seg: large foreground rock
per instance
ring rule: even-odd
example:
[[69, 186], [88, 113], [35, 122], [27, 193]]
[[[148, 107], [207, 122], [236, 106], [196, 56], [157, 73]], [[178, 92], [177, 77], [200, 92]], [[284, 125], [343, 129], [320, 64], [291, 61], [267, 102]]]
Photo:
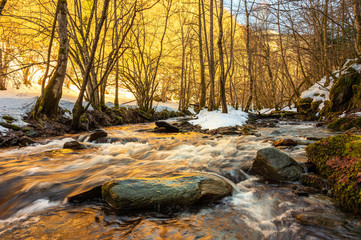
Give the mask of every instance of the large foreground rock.
[[104, 184], [102, 187], [102, 196], [105, 201], [115, 209], [126, 210], [152, 208], [158, 209], [160, 208], [178, 206], [188, 206], [199, 203], [210, 202], [219, 200], [232, 193], [232, 186], [219, 177], [213, 175], [192, 173], [188, 173], [180, 176], [165, 178], [142, 178], [130, 179], [126, 178], [114, 180]]
[[263, 177], [268, 180], [279, 182], [284, 181], [294, 181], [298, 180], [300, 176], [303, 171], [303, 169], [295, 160], [279, 150], [275, 148], [266, 148], [258, 151], [257, 156], [253, 164], [252, 169], [252, 173], [259, 175]]

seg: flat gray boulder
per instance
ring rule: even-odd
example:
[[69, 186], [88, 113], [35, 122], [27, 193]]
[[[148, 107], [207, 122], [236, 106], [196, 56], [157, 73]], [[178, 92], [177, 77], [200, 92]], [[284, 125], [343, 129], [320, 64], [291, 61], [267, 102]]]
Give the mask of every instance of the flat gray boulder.
[[300, 176], [304, 171], [303, 169], [295, 160], [276, 148], [265, 148], [257, 151], [257, 156], [253, 163], [252, 168], [252, 173], [261, 176], [265, 179], [278, 182], [285, 181], [295, 181], [299, 180]]
[[164, 178], [136, 178], [132, 179], [126, 178], [119, 179], [108, 182], [102, 185], [102, 197], [109, 205], [116, 209], [123, 210], [147, 209], [152, 208], [157, 209], [167, 207], [184, 206], [188, 206], [200, 203], [205, 203], [219, 200], [226, 196], [231, 195], [233, 189], [231, 185], [221, 178], [214, 175], [198, 173], [187, 173], [179, 176]]

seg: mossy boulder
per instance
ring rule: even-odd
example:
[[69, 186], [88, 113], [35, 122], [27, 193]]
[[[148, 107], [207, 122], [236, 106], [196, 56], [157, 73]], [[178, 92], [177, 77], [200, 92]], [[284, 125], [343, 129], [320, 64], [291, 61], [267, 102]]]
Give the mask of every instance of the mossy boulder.
[[295, 160], [276, 148], [265, 148], [257, 151], [257, 156], [252, 166], [252, 173], [259, 175], [268, 180], [276, 182], [287, 181], [294, 181], [299, 180], [300, 175], [304, 172], [303, 169]]
[[232, 186], [221, 178], [214, 175], [194, 173], [181, 174], [183, 175], [167, 178], [124, 178], [111, 181], [102, 185], [102, 197], [109, 205], [116, 209], [121, 210], [154, 209], [165, 208], [179, 206], [189, 206], [200, 203], [216, 201], [232, 193]]
[[361, 117], [344, 117], [340, 118], [336, 118], [327, 125], [328, 128], [338, 131], [346, 131], [352, 128], [354, 128], [361, 129]]
[[351, 110], [355, 108], [360, 105], [361, 97], [360, 99], [361, 90], [360, 92], [361, 74], [353, 68], [350, 68], [347, 73], [342, 75], [335, 83], [332, 87], [330, 91], [330, 98], [329, 111], [334, 112], [342, 112]]
[[361, 136], [344, 134], [337, 136], [323, 139], [306, 147], [306, 152], [309, 159], [316, 167], [318, 172], [324, 177], [327, 178], [329, 184], [333, 191], [333, 194], [335, 198], [339, 203], [342, 208], [357, 213], [361, 213]]
[[312, 98], [300, 98], [297, 103], [297, 111], [302, 119], [305, 120], [316, 120], [318, 119], [319, 107], [322, 101], [316, 101], [314, 102]]

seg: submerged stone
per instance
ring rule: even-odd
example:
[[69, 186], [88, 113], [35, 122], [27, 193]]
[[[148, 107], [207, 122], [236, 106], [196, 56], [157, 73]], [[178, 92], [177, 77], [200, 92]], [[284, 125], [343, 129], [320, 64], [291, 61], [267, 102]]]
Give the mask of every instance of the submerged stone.
[[103, 138], [106, 138], [108, 134], [107, 133], [107, 132], [101, 129], [99, 129], [95, 130], [92, 134], [91, 133], [88, 140], [89, 142], [93, 142]]
[[268, 180], [279, 182], [284, 181], [294, 181], [298, 180], [300, 176], [303, 172], [303, 169], [295, 160], [276, 148], [265, 148], [257, 151], [257, 156], [253, 163], [252, 168], [252, 173], [259, 175]]
[[104, 184], [102, 187], [102, 197], [109, 205], [116, 209], [123, 210], [128, 210], [152, 208], [157, 209], [178, 206], [189, 206], [200, 203], [205, 203], [219, 200], [232, 193], [232, 186], [221, 178], [214, 175], [191, 173], [187, 173], [179, 176], [164, 178], [136, 178], [132, 179], [128, 178], [117, 179]]
[[159, 121], [155, 122], [156, 126], [161, 130], [163, 131], [161, 132], [170, 133], [176, 133], [180, 132], [179, 128], [176, 127], [171, 124], [168, 123], [164, 121]]
[[298, 144], [298, 142], [292, 139], [279, 139], [281, 140], [277, 140], [273, 142], [273, 144], [275, 147], [282, 146], [297, 146]]
[[87, 146], [77, 141], [69, 141], [71, 142], [66, 142], [63, 146], [64, 149], [71, 149], [75, 150], [86, 149], [87, 147]]

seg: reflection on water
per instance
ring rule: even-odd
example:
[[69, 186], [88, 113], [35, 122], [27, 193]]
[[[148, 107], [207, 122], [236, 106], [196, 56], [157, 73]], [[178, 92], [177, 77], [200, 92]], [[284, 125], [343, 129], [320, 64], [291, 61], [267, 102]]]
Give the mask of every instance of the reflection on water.
[[[102, 203], [92, 203], [76, 206], [65, 203], [67, 196], [82, 192], [117, 177], [133, 177], [168, 176], [176, 172], [211, 172], [231, 176], [249, 168], [258, 149], [271, 146], [271, 140], [289, 137], [306, 142], [306, 137], [320, 137], [332, 135], [328, 130], [313, 127], [311, 123], [298, 124], [283, 122], [276, 127], [258, 129], [260, 136], [209, 136], [197, 133], [184, 133], [162, 134], [140, 131], [153, 128], [155, 124], [145, 124], [106, 128], [109, 136], [124, 140], [110, 144], [90, 144], [92, 148], [76, 151], [62, 149], [63, 144], [77, 136], [67, 136], [62, 139], [52, 139], [41, 145], [0, 150], [0, 239], [47, 239], [51, 238], [64, 239], [223, 239], [358, 239], [361, 233], [358, 219], [344, 214], [337, 210], [329, 199], [318, 195], [313, 195], [307, 198], [296, 196], [287, 185], [267, 185], [259, 182], [253, 177], [237, 184], [239, 192], [221, 202], [205, 206], [201, 209], [186, 209], [180, 212], [161, 213], [153, 212], [142, 212], [122, 214], [113, 212], [109, 207]], [[302, 225], [296, 221], [296, 215], [302, 212], [316, 212], [342, 218], [345, 224], [337, 227], [326, 227]], [[304, 149], [306, 145], [302, 145], [284, 151], [301, 162], [305, 160]]]

